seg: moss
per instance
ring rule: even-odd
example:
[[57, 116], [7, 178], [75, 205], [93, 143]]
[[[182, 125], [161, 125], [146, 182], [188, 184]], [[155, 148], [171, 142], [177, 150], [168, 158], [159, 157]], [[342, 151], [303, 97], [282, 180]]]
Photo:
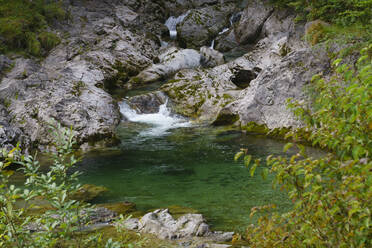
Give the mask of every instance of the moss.
[[108, 191], [108, 190], [106, 187], [93, 185], [89, 184], [86, 184], [82, 186], [81, 189], [70, 196], [71, 198], [76, 200], [88, 202], [100, 196], [104, 193]]
[[132, 217], [139, 217], [143, 215], [143, 213], [139, 211], [138, 212], [136, 206], [134, 203], [128, 202], [119, 202], [115, 203], [111, 203], [97, 204], [98, 207], [103, 207], [108, 209], [118, 214], [118, 215], [122, 214], [123, 216], [132, 215]]
[[177, 205], [173, 205], [168, 207], [169, 213], [174, 217], [172, 218], [177, 219], [182, 216], [186, 214], [192, 213], [190, 214], [195, 214], [200, 213], [196, 210], [188, 207], [179, 206]]

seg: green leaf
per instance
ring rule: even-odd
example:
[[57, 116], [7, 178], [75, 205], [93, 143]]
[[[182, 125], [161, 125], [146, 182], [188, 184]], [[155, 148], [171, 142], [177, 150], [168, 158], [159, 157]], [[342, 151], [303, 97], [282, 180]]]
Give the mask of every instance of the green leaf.
[[244, 157], [244, 163], [247, 168], [248, 168], [252, 159], [252, 156], [250, 155], [248, 155]]
[[293, 148], [293, 143], [288, 143], [284, 146], [283, 151], [283, 152], [287, 152], [292, 146]]
[[261, 173], [263, 179], [266, 180], [269, 172], [269, 169], [268, 168], [264, 168], [262, 171], [262, 175]]
[[238, 161], [240, 157], [244, 155], [244, 151], [239, 151], [241, 152], [236, 153], [234, 157], [234, 161]]
[[258, 165], [257, 163], [254, 163], [250, 169], [250, 176], [253, 177], [256, 169]]

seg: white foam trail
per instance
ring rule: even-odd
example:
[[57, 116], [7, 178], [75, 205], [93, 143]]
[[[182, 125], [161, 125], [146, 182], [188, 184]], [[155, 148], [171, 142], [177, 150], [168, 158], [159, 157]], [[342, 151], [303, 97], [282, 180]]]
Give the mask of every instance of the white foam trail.
[[183, 21], [185, 17], [189, 14], [189, 11], [186, 12], [186, 13], [177, 17], [172, 16], [167, 19], [165, 23], [169, 30], [171, 39], [175, 39], [177, 36], [177, 32], [176, 28], [179, 23]]
[[159, 112], [157, 113], [143, 114], [139, 114], [133, 109], [124, 101], [120, 103], [120, 111], [129, 121], [134, 122], [145, 123], [151, 125], [152, 127], [148, 129], [141, 132], [139, 136], [160, 136], [167, 133], [168, 130], [176, 128], [185, 127], [191, 126], [191, 123], [184, 118], [176, 115], [172, 115], [167, 106], [167, 102], [159, 106]]

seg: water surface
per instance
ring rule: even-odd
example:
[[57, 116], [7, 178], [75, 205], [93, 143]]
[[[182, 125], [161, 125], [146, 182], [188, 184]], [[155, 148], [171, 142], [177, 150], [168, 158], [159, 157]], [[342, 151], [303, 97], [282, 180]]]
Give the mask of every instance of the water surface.
[[116, 149], [110, 151], [92, 152], [86, 156], [79, 169], [83, 171], [82, 182], [105, 186], [111, 191], [96, 202], [107, 202], [128, 201], [136, 203], [139, 210], [145, 211], [156, 208], [163, 208], [173, 205], [177, 205], [194, 208], [203, 214], [215, 230], [229, 230], [242, 231], [249, 223], [254, 223], [255, 219], [249, 219], [250, 208], [256, 206], [275, 203], [278, 210], [282, 212], [292, 207], [284, 192], [272, 189], [270, 177], [264, 181], [260, 174], [263, 168], [258, 168], [256, 174], [252, 178], [242, 163], [233, 161], [233, 156], [241, 148], [248, 148], [249, 152], [256, 158], [264, 158], [270, 154], [281, 154], [284, 143], [258, 136], [244, 134], [239, 131], [228, 131], [221, 128], [217, 128], [189, 125], [183, 118], [168, 126], [162, 122], [149, 124], [138, 116], [131, 119], [139, 118], [141, 122], [123, 122], [118, 129], [118, 133], [123, 143]]

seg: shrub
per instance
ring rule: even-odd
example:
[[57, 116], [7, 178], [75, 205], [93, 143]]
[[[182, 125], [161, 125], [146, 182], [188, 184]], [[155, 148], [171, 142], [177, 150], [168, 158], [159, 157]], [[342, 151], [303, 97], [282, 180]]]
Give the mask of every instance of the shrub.
[[305, 18], [309, 20], [319, 19], [333, 23], [344, 25], [348, 25], [356, 23], [372, 24], [371, 22], [372, 20], [372, 0], [270, 0], [275, 4], [282, 7], [289, 7], [294, 9], [298, 12]]
[[49, 24], [50, 24], [57, 20], [62, 20], [66, 18], [66, 12], [63, 10], [61, 1], [57, 1], [35, 0], [31, 1], [27, 0], [0, 0], [0, 52], [18, 51], [22, 51], [35, 56], [39, 56], [48, 51], [54, 46], [58, 44], [58, 39], [56, 35], [45, 31]]
[[[247, 229], [247, 237], [251, 247], [372, 247], [371, 217], [372, 195], [372, 163], [371, 159], [372, 147], [372, 44], [363, 49], [356, 66], [350, 66], [338, 59], [333, 63], [336, 72], [332, 78], [326, 79], [319, 75], [314, 76], [311, 88], [311, 97], [313, 101], [311, 108], [295, 102], [288, 104], [294, 111], [306, 124], [305, 131], [311, 131], [309, 139], [315, 144], [332, 151], [325, 156], [318, 158], [309, 157], [306, 152], [304, 146], [297, 144], [298, 153], [289, 158], [285, 156], [269, 156], [266, 160], [268, 167], [263, 170], [265, 175], [270, 172], [276, 175], [274, 183], [287, 191], [294, 204], [293, 210], [283, 215], [274, 214], [261, 217], [257, 226], [252, 226]], [[252, 215], [261, 210], [268, 210], [268, 206], [252, 208]], [[300, 132], [295, 131], [288, 135], [297, 140]], [[250, 166], [251, 156], [247, 154], [244, 159], [247, 166]], [[252, 174], [261, 161], [257, 160], [251, 167]], [[289, 143], [284, 148], [285, 152], [291, 148], [294, 144]], [[246, 152], [242, 151], [236, 155], [236, 160]]]

